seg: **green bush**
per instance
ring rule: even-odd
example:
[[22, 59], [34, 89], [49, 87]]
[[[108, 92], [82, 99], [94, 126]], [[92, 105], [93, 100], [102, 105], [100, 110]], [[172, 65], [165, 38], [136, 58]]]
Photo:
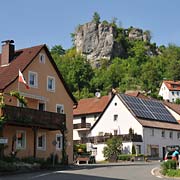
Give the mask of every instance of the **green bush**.
[[16, 171], [18, 169], [17, 166], [12, 163], [7, 162], [0, 160], [0, 172], [9, 172]]
[[168, 169], [166, 173], [166, 176], [175, 177], [180, 177], [180, 170], [170, 169]]
[[31, 164], [35, 163], [42, 164], [46, 162], [47, 161], [43, 158], [39, 158], [29, 157], [25, 157], [21, 159], [22, 162]]
[[118, 156], [118, 160], [129, 161], [130, 161], [132, 157], [135, 157], [133, 155], [129, 154], [123, 154]]
[[172, 160], [168, 160], [167, 162], [163, 162], [161, 165], [162, 170], [162, 174], [165, 175], [167, 174], [169, 170], [175, 170], [177, 165], [176, 161]]

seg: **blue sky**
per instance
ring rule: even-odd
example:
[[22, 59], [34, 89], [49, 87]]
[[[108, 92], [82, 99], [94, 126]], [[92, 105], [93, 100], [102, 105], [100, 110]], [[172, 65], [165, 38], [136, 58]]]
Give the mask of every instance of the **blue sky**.
[[3, 0], [1, 3], [1, 8], [0, 15], [1, 13], [0, 41], [11, 39], [15, 40], [16, 49], [28, 47], [41, 44], [47, 44], [50, 48], [55, 45], [62, 45], [63, 48], [67, 49], [72, 47], [71, 36], [70, 34], [74, 32], [75, 28], [79, 25], [91, 21], [94, 12], [98, 12], [101, 18], [101, 21], [105, 20], [110, 21], [115, 17], [118, 19], [116, 24], [121, 24], [125, 29], [131, 26], [141, 28], [144, 30], [150, 30], [152, 34], [152, 38], [151, 42], [155, 42], [159, 45], [167, 45], [170, 43], [180, 46], [180, 0]]

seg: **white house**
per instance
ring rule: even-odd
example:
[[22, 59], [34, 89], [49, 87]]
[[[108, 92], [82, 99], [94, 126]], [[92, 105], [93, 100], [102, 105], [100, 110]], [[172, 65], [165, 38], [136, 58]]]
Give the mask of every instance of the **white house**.
[[179, 98], [180, 100], [180, 81], [163, 81], [163, 82], [160, 88], [159, 95], [163, 97], [164, 100], [168, 100], [170, 102], [175, 102], [177, 98], [178, 99]]
[[74, 141], [78, 141], [82, 139], [83, 137], [87, 137], [87, 136], [89, 133], [89, 131], [92, 126], [96, 121], [107, 105], [111, 98], [111, 95], [106, 95], [108, 96], [100, 96], [92, 98], [81, 99], [78, 103], [78, 105], [73, 111], [73, 139]]
[[[97, 141], [99, 134], [103, 135], [107, 134], [118, 135], [124, 135], [129, 133], [129, 129], [132, 128], [137, 135], [141, 136], [141, 140], [137, 141], [123, 141], [123, 150], [127, 153], [131, 153], [132, 145], [134, 144], [138, 153], [147, 155], [159, 158], [163, 158], [165, 151], [165, 147], [169, 145], [178, 145], [180, 142], [180, 126], [176, 120], [172, 115], [167, 109], [162, 102], [149, 99], [144, 99], [123, 94], [115, 94], [105, 108], [103, 112], [98, 119], [91, 128], [89, 132], [89, 138], [96, 137]], [[96, 141], [94, 141], [93, 147], [97, 147], [97, 153], [96, 160], [102, 160], [104, 159], [102, 151], [106, 143], [99, 143]]]

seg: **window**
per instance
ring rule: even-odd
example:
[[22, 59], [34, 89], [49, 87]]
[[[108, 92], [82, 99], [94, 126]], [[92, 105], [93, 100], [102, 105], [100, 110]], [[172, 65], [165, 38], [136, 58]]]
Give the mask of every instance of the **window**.
[[114, 121], [117, 121], [118, 119], [118, 115], [114, 115]]
[[151, 129], [151, 136], [154, 136], [154, 129]]
[[48, 76], [47, 81], [47, 90], [50, 91], [55, 91], [55, 78], [50, 76]]
[[118, 130], [114, 130], [114, 135], [116, 136], [118, 134]]
[[141, 145], [136, 145], [136, 154], [141, 154]]
[[37, 108], [41, 111], [45, 111], [45, 103], [39, 103], [39, 108]]
[[179, 96], [179, 91], [177, 91], [177, 96]]
[[57, 104], [56, 107], [56, 112], [59, 113], [64, 114], [64, 105], [60, 104]]
[[30, 71], [28, 76], [29, 78], [29, 86], [32, 87], [37, 87], [38, 86], [37, 79], [37, 73], [36, 72], [32, 72]]
[[45, 54], [40, 53], [39, 58], [39, 62], [45, 64]]
[[39, 132], [37, 136], [37, 149], [42, 150], [46, 150], [46, 134], [42, 132]]
[[172, 91], [172, 95], [174, 95], [174, 91]]
[[26, 147], [26, 135], [25, 131], [17, 131], [16, 134], [16, 148], [19, 149], [25, 149]]
[[86, 123], [86, 117], [81, 117], [81, 123], [84, 124]]
[[162, 130], [161, 135], [161, 136], [165, 138], [165, 130]]
[[169, 132], [169, 138], [172, 139], [173, 137], [173, 132], [171, 132], [173, 131]]
[[56, 148], [57, 150], [61, 150], [63, 145], [63, 144], [62, 141], [63, 143], [62, 134], [56, 134]]
[[177, 132], [177, 139], [180, 139], [180, 132]]

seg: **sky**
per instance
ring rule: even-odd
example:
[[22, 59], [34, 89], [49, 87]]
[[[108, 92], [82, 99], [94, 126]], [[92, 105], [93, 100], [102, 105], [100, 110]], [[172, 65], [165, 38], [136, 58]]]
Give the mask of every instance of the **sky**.
[[131, 26], [143, 29], [144, 30], [150, 30], [152, 37], [151, 42], [157, 44], [158, 46], [163, 45], [168, 46], [168, 44], [174, 44], [180, 47], [180, 0], [1, 0], [0, 21], [0, 41], [9, 39], [13, 39], [15, 42], [16, 49], [24, 48], [42, 44], [46, 44], [50, 49], [55, 45], [61, 45], [64, 49], [68, 49], [72, 47], [71, 33], [74, 33], [77, 26], [91, 21], [93, 16], [94, 12], [98, 12], [101, 21], [106, 20], [110, 22], [113, 18], [117, 18], [117, 25], [120, 25], [124, 28], [128, 28]]

